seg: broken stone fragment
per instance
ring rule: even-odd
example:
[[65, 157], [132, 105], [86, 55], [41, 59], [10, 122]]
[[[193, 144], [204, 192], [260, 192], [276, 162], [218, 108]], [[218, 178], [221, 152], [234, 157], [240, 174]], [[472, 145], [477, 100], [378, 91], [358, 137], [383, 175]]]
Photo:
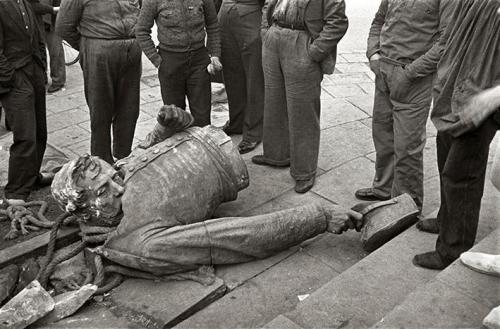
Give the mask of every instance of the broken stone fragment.
[[43, 318], [39, 320], [36, 324], [39, 325], [43, 325], [53, 323], [65, 318], [73, 314], [81, 308], [92, 296], [96, 291], [98, 287], [92, 284], [83, 285], [79, 290], [67, 292], [56, 296], [54, 298], [55, 305], [53, 311], [48, 314]]
[[415, 223], [418, 220], [417, 215], [420, 211], [411, 197], [406, 193], [389, 200], [381, 202], [369, 204], [363, 209], [356, 209], [364, 215], [365, 223], [361, 232], [361, 240], [364, 250], [370, 252], [378, 248]]
[[13, 291], [16, 286], [16, 281], [17, 283], [19, 270], [16, 265], [12, 264], [0, 270], [0, 306], [11, 296]]
[[32, 282], [23, 290], [0, 309], [0, 328], [4, 329], [22, 329], [33, 323], [53, 310], [54, 306], [54, 301], [47, 291], [36, 280]]
[[22, 290], [31, 282], [35, 279], [40, 269], [40, 267], [38, 263], [32, 258], [30, 258], [21, 265], [20, 270], [18, 282], [14, 293], [16, 295]]
[[500, 329], [500, 306], [498, 306], [490, 311], [490, 312], [485, 318], [483, 321], [483, 326], [489, 329]]

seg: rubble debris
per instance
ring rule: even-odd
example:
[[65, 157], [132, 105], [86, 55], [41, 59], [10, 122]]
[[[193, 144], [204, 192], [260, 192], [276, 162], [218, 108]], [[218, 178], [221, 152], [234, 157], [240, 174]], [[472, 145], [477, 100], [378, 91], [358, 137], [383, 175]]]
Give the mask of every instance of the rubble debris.
[[83, 285], [79, 290], [67, 292], [56, 296], [54, 298], [55, 305], [53, 310], [43, 318], [39, 320], [36, 324], [39, 325], [43, 325], [53, 323], [65, 318], [73, 314], [79, 310], [93, 295], [96, 291], [98, 287], [92, 284]]
[[19, 277], [15, 291], [13, 295], [16, 295], [22, 290], [30, 283], [35, 280], [40, 269], [39, 264], [32, 257], [23, 263], [20, 268]]
[[16, 285], [17, 279], [18, 281], [19, 270], [16, 265], [12, 264], [0, 270], [0, 305], [2, 305], [12, 294]]
[[31, 283], [23, 290], [0, 309], [0, 328], [4, 329], [22, 329], [33, 323], [53, 310], [55, 304], [54, 301], [47, 291], [41, 286], [39, 282], [35, 280]]

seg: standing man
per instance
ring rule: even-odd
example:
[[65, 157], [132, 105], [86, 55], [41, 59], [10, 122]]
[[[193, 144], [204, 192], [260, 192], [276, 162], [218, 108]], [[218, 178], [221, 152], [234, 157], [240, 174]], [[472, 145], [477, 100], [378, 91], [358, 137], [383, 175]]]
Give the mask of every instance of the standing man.
[[[80, 51], [80, 62], [83, 72], [85, 96], [90, 110], [91, 132], [91, 154], [97, 156], [111, 164], [117, 159], [124, 158], [130, 154], [137, 120], [139, 114], [141, 65], [141, 50], [135, 39], [134, 29], [140, 9], [139, 0], [64, 0], [61, 5], [56, 24], [56, 32], [74, 48]], [[113, 139], [111, 139], [111, 128], [113, 132]]]
[[6, 117], [13, 132], [13, 143], [10, 149], [8, 181], [3, 191], [8, 204], [15, 204], [25, 201], [35, 186], [49, 184], [50, 180], [39, 173], [46, 146], [47, 136], [46, 120], [44, 54], [45, 50], [33, 11], [26, 0], [0, 0], [0, 101], [5, 111]]
[[[136, 29], [136, 34], [139, 44], [146, 55], [158, 70], [162, 99], [165, 105], [175, 105], [185, 110], [186, 106], [185, 100], [187, 95], [190, 111], [194, 118], [194, 126], [205, 126], [210, 124], [211, 100], [211, 81], [210, 74], [214, 74], [222, 69], [219, 57], [221, 52], [219, 30], [215, 5], [213, 0], [173, 0], [169, 1], [157, 0], [144, 0], [142, 8]], [[156, 21], [159, 44], [157, 50], [151, 36], [151, 29]], [[205, 47], [205, 38], [207, 43]]]
[[264, 78], [262, 68], [262, 44], [260, 36], [260, 29], [262, 17], [261, 11], [264, 1], [258, 0], [224, 0], [219, 14], [222, 42], [222, 64], [224, 68], [224, 79], [228, 98], [229, 112], [229, 120], [222, 129], [228, 134], [243, 134], [242, 140], [238, 146], [239, 152], [243, 154], [252, 151], [261, 142], [264, 104]]
[[404, 193], [410, 194], [421, 210], [423, 202], [423, 152], [426, 140], [426, 124], [430, 107], [432, 83], [442, 48], [437, 42], [448, 21], [451, 0], [382, 0], [369, 32], [367, 55], [370, 61], [370, 67], [376, 76], [372, 131], [376, 151], [375, 176], [371, 187], [357, 190], [355, 196], [362, 200], [386, 200]]
[[64, 87], [66, 80], [66, 75], [64, 53], [62, 42], [62, 38], [55, 33], [55, 24], [57, 12], [59, 11], [60, 0], [29, 0], [37, 17], [38, 23], [42, 32], [43, 39], [49, 53], [49, 57], [51, 84], [46, 91], [49, 93], [53, 93], [59, 91]]
[[290, 173], [296, 182], [295, 189], [296, 193], [304, 193], [311, 189], [314, 184], [317, 167], [320, 137], [320, 105], [321, 83], [324, 73], [329, 74], [333, 73], [336, 60], [337, 45], [348, 29], [348, 21], [345, 12], [345, 2], [341, 0], [270, 0], [265, 6], [263, 17], [263, 65], [265, 84], [265, 94], [263, 140], [263, 155], [253, 156], [252, 161], [258, 165], [281, 166], [290, 166]]
[[456, 2], [456, 9], [445, 35], [445, 50], [439, 63], [434, 91], [434, 106], [431, 117], [438, 131], [437, 140], [438, 167], [440, 175], [441, 201], [436, 224], [439, 232], [435, 251], [416, 255], [413, 261], [418, 266], [440, 270], [446, 267], [474, 244], [478, 225], [481, 201], [483, 194], [490, 144], [500, 127], [500, 13], [500, 2], [496, 0], [464, 0]]

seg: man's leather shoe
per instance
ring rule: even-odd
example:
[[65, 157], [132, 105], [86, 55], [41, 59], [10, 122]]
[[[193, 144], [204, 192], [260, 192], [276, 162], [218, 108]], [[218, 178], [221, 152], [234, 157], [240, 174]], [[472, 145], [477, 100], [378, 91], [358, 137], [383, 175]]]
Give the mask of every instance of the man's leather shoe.
[[313, 186], [314, 185], [315, 177], [312, 177], [312, 178], [305, 180], [296, 180], [295, 191], [298, 193], [305, 193], [310, 190]]
[[51, 173], [40, 173], [37, 178], [36, 182], [35, 183], [35, 188], [40, 189], [44, 187], [49, 186], [51, 185], [54, 178], [55, 174]]
[[226, 122], [222, 128], [223, 132], [229, 136], [237, 134], [242, 134], [242, 132], [241, 130], [237, 131], [230, 129], [230, 123], [231, 122], [227, 121]]
[[433, 252], [429, 252], [415, 255], [412, 261], [414, 265], [429, 269], [440, 270], [442, 270], [448, 266], [451, 262], [443, 260], [439, 254], [435, 251], [431, 251]]
[[425, 218], [419, 220], [416, 225], [417, 229], [421, 231], [430, 233], [434, 234], [438, 234], [439, 232], [439, 226], [437, 220], [437, 218]]
[[54, 93], [62, 89], [65, 86], [56, 86], [52, 84], [48, 87], [47, 91], [50, 95], [50, 93]]
[[366, 201], [385, 201], [390, 199], [392, 197], [388, 196], [383, 196], [377, 193], [374, 189], [370, 187], [371, 188], [364, 188], [360, 189], [355, 192], [355, 197], [358, 199]]
[[288, 162], [281, 164], [270, 163], [269, 161], [265, 159], [263, 155], [256, 155], [251, 158], [251, 160], [254, 164], [261, 165], [276, 167], [287, 167], [291, 164]]
[[243, 140], [239, 143], [238, 148], [240, 154], [244, 154], [250, 152], [256, 148], [260, 142], [261, 141], [256, 142], [252, 142], [244, 140]]

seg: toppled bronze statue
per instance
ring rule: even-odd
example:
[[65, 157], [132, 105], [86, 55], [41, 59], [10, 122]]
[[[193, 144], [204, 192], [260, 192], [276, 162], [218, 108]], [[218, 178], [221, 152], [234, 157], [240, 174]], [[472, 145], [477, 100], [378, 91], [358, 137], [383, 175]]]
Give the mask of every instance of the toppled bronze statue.
[[219, 129], [209, 126], [203, 128], [193, 127], [188, 128], [192, 121], [188, 113], [174, 106], [164, 106], [159, 113], [157, 126], [145, 141], [145, 149], [135, 149], [129, 157], [118, 162], [115, 168], [97, 157], [87, 156], [81, 157], [66, 164], [56, 176], [52, 186], [52, 192], [57, 201], [69, 212], [87, 217], [104, 226], [117, 225], [116, 229], [98, 251], [107, 259], [127, 267], [157, 275], [165, 275], [195, 270], [201, 266], [244, 262], [267, 257], [326, 231], [339, 234], [348, 229], [361, 229], [363, 217], [358, 213], [335, 205], [325, 206], [314, 204], [252, 217], [235, 217], [211, 219], [220, 203], [236, 199], [238, 191], [248, 186], [248, 175], [245, 164], [229, 138]]

